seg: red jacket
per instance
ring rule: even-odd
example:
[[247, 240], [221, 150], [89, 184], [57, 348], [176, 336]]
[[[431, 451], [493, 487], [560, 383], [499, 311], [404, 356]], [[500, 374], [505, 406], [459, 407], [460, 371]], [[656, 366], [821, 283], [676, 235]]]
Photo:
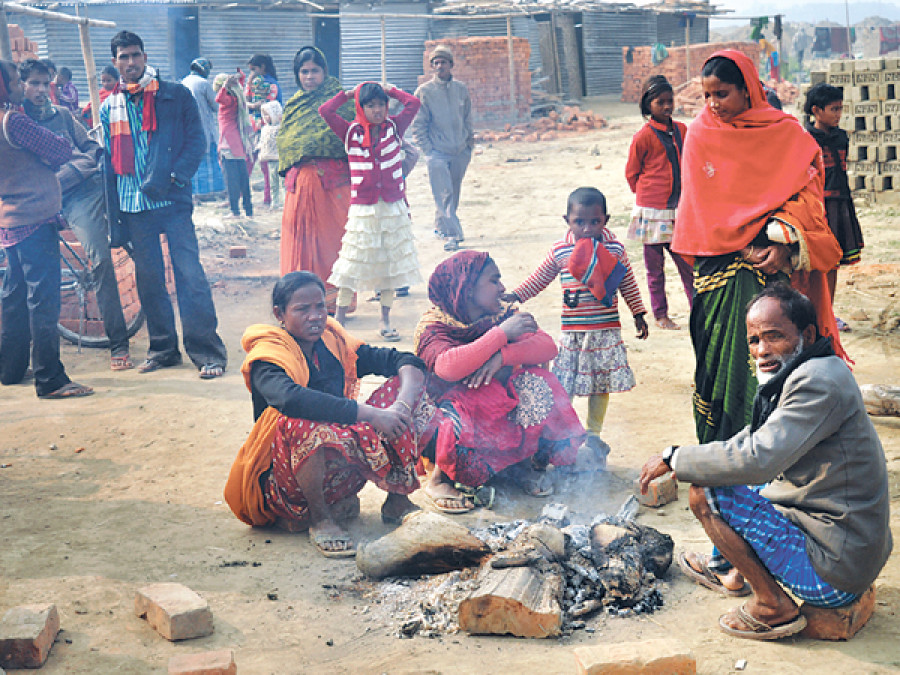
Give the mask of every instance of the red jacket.
[[320, 115], [344, 143], [348, 158], [351, 177], [351, 204], [376, 204], [380, 198], [389, 203], [405, 199], [405, 183], [402, 172], [401, 144], [403, 135], [420, 108], [420, 100], [396, 87], [386, 93], [403, 104], [403, 111], [391, 117], [381, 126], [379, 138], [370, 149], [363, 146], [364, 129], [358, 122], [348, 122], [336, 112], [350, 98], [343, 90], [318, 108]]
[[673, 130], [669, 131], [665, 126], [651, 119], [633, 137], [626, 166], [626, 177], [631, 189], [636, 195], [636, 206], [658, 209], [673, 209], [677, 207], [681, 190], [681, 173], [680, 166], [683, 142], [687, 129], [685, 124], [673, 120]]

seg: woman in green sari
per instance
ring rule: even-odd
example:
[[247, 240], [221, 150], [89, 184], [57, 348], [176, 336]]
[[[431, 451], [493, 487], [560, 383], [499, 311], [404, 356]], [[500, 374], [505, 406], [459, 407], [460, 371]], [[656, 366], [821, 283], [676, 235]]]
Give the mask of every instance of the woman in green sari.
[[[277, 138], [279, 161], [279, 174], [285, 177], [286, 194], [282, 222], [280, 266], [282, 275], [299, 270], [311, 271], [322, 279], [327, 279], [338, 256], [350, 202], [350, 175], [343, 142], [331, 130], [318, 113], [318, 107], [341, 90], [339, 80], [328, 75], [325, 57], [317, 47], [307, 46], [300, 49], [294, 57], [293, 69], [299, 89], [285, 105], [283, 119]], [[354, 105], [350, 102], [339, 110], [339, 114], [349, 121], [355, 117]], [[330, 312], [334, 311], [337, 289], [328, 286], [326, 296]]]

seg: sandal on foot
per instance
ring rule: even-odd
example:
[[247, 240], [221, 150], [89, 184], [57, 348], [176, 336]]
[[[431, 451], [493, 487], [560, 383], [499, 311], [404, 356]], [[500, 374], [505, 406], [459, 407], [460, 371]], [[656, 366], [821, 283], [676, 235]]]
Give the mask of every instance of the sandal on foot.
[[695, 553], [696, 559], [701, 566], [700, 570], [694, 568], [687, 557], [688, 552], [682, 552], [678, 555], [677, 562], [679, 567], [686, 576], [696, 583], [704, 587], [715, 591], [726, 597], [740, 597], [749, 595], [751, 591], [750, 585], [746, 582], [740, 589], [730, 589], [725, 587], [717, 575], [708, 567], [709, 557], [703, 554]]
[[[727, 612], [719, 618], [720, 629], [725, 633], [739, 638], [769, 641], [791, 636], [803, 630], [807, 624], [806, 618], [801, 614], [788, 621], [773, 626], [753, 617], [746, 609], [746, 604]], [[746, 630], [734, 628], [725, 622], [725, 618], [737, 619], [746, 626]]]
[[515, 465], [509, 468], [509, 477], [529, 496], [539, 498], [549, 496], [553, 494], [554, 488], [548, 474], [531, 468], [526, 468], [519, 465]]
[[209, 363], [202, 366], [199, 370], [199, 375], [200, 379], [212, 379], [220, 377], [224, 374], [225, 368], [222, 364]]
[[93, 394], [94, 390], [90, 387], [79, 384], [75, 382], [70, 382], [65, 385], [51, 392], [38, 396], [42, 399], [62, 399], [88, 396]]
[[183, 362], [180, 353], [170, 356], [157, 356], [149, 357], [137, 367], [138, 372], [142, 374], [150, 373], [163, 368], [178, 366]]
[[[344, 558], [355, 557], [356, 553], [356, 548], [349, 534], [345, 533], [338, 534], [321, 532], [317, 533], [310, 531], [309, 538], [311, 543], [324, 557], [331, 558]], [[340, 544], [344, 548], [336, 549], [326, 548], [325, 544]]]
[[457, 496], [439, 496], [435, 497], [429, 494], [426, 488], [425, 495], [433, 507], [440, 512], [455, 515], [466, 513], [474, 510], [475, 506], [472, 500], [464, 494]]
[[128, 354], [116, 355], [111, 356], [110, 367], [112, 371], [121, 371], [133, 369], [135, 367]]
[[445, 242], [443, 246], [443, 250], [449, 252], [454, 252], [459, 250], [459, 242], [454, 239], [450, 239]]
[[397, 330], [392, 328], [393, 329], [381, 329], [379, 333], [381, 337], [385, 340], [389, 342], [397, 342], [401, 340], [401, 336]]

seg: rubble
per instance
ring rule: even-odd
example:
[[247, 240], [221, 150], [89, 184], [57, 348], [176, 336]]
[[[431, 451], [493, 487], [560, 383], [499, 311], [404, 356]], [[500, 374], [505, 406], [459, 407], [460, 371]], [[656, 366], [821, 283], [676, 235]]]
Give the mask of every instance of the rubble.
[[508, 141], [515, 142], [533, 142], [553, 140], [562, 136], [572, 135], [605, 128], [609, 125], [603, 116], [588, 110], [583, 110], [576, 105], [562, 107], [560, 111], [552, 110], [545, 116], [527, 123], [522, 123], [514, 125], [506, 124], [503, 130], [493, 131], [480, 131], [475, 133], [475, 143], [487, 143]]

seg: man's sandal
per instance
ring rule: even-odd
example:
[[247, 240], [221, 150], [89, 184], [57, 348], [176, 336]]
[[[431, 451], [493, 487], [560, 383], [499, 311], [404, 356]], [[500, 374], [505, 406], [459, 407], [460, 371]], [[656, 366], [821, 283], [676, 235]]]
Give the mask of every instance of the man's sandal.
[[[807, 620], [801, 613], [790, 620], [774, 626], [766, 623], [752, 616], [746, 609], [746, 604], [740, 607], [734, 608], [720, 617], [719, 622], [720, 628], [724, 633], [739, 638], [766, 641], [788, 637], [800, 632], [807, 626]], [[747, 629], [734, 628], [726, 623], [726, 619], [738, 619]]]
[[719, 593], [727, 597], [741, 597], [749, 595], [751, 591], [750, 585], [746, 582], [740, 589], [730, 589], [724, 586], [719, 577], [708, 567], [709, 557], [698, 553], [693, 554], [695, 562], [701, 566], [699, 570], [694, 567], [688, 558], [689, 552], [682, 552], [678, 555], [677, 563], [682, 572], [695, 583]]
[[113, 371], [122, 371], [134, 369], [134, 364], [127, 353], [123, 355], [112, 355], [110, 361], [110, 369]]
[[[310, 530], [309, 535], [310, 542], [324, 557], [331, 558], [347, 558], [356, 556], [356, 548], [349, 534], [345, 533], [326, 533], [322, 532], [314, 533]], [[343, 546], [343, 548], [337, 549], [326, 548], [326, 544], [338, 544]]]

